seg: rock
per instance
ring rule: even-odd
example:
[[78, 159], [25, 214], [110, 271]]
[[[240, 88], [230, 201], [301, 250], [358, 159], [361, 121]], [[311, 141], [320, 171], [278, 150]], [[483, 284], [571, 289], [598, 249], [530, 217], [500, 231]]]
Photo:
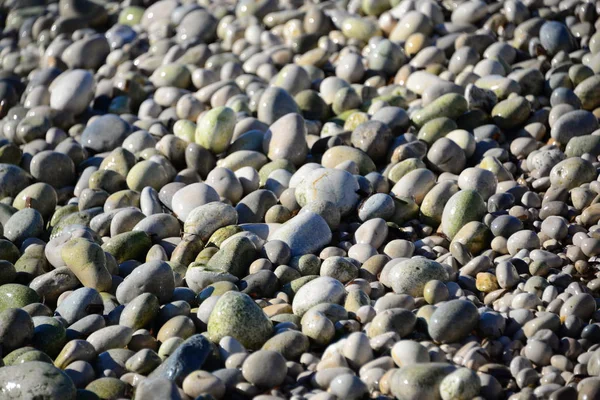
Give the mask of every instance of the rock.
[[431, 399], [439, 398], [440, 394], [439, 391], [442, 380], [456, 369], [453, 365], [445, 363], [434, 363], [409, 365], [393, 373], [390, 383], [390, 391], [397, 399], [402, 400]]
[[157, 261], [150, 261], [139, 266], [132, 271], [118, 287], [116, 293], [117, 298], [121, 304], [126, 304], [143, 293], [150, 293], [155, 295], [161, 304], [166, 303], [172, 297], [174, 288], [174, 282], [173, 271], [169, 265], [165, 262], [156, 260]]
[[269, 159], [274, 160], [282, 159], [291, 161], [296, 166], [301, 165], [304, 161], [308, 152], [308, 148], [306, 144], [306, 137], [307, 133], [304, 120], [299, 114], [288, 114], [283, 116], [273, 123], [263, 137], [263, 150], [268, 155]]
[[464, 300], [451, 300], [440, 305], [434, 312], [429, 319], [428, 330], [431, 337], [436, 341], [444, 343], [454, 343], [458, 342], [470, 334], [472, 330], [476, 327], [479, 319], [479, 314], [477, 308], [471, 302]]
[[82, 69], [68, 70], [54, 80], [50, 86], [50, 105], [53, 109], [65, 111], [77, 115], [82, 113], [88, 106], [94, 95], [95, 84], [92, 74]]
[[99, 117], [89, 124], [84, 130], [81, 137], [81, 144], [85, 147], [99, 153], [103, 152], [110, 151], [121, 145], [127, 136], [132, 132], [129, 124], [121, 118], [115, 115], [108, 114]]
[[308, 174], [304, 180], [296, 188], [295, 195], [299, 205], [303, 206], [315, 200], [325, 200], [330, 201], [338, 207], [342, 216], [348, 214], [355, 206], [359, 199], [357, 192], [360, 189], [358, 183], [353, 175], [345, 171], [341, 170], [326, 168], [321, 168], [315, 170]]
[[414, 297], [419, 297], [423, 296], [423, 289], [426, 283], [432, 280], [448, 281], [448, 274], [442, 265], [434, 261], [419, 257], [416, 257], [411, 259], [403, 261], [393, 267], [390, 273], [390, 279], [394, 292], [400, 294], [408, 294]]
[[258, 349], [272, 336], [272, 324], [257, 304], [246, 294], [235, 292], [228, 292], [220, 297], [210, 315], [208, 322], [208, 335], [211, 341], [218, 342], [225, 336], [230, 336], [236, 339], [245, 347], [249, 349]]
[[[0, 368], [0, 389], [8, 399], [38, 398], [58, 398], [68, 400], [75, 400], [77, 392], [75, 386], [69, 377], [63, 372], [52, 365], [45, 362], [34, 361], [8, 367]], [[15, 387], [14, 382], [20, 382]]]
[[479, 193], [473, 190], [461, 190], [452, 196], [448, 201], [444, 207], [441, 224], [442, 230], [451, 240], [457, 232], [467, 223], [473, 221], [480, 221], [486, 211], [486, 207], [482, 197]]
[[341, 304], [346, 294], [344, 287], [339, 281], [330, 277], [319, 277], [307, 283], [300, 288], [294, 297], [292, 305], [294, 314], [301, 316], [314, 306], [323, 303], [328, 303]]

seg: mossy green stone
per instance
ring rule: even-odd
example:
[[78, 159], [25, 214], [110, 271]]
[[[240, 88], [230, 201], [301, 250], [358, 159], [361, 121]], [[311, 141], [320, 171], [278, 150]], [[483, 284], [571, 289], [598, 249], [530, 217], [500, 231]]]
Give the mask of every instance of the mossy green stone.
[[74, 238], [65, 243], [61, 250], [61, 256], [67, 267], [76, 275], [78, 279], [83, 285], [97, 290], [98, 292], [109, 291], [112, 285], [112, 277], [106, 266], [106, 257], [103, 249], [97, 244], [83, 238]]
[[18, 165], [20, 161], [22, 156], [22, 152], [20, 148], [13, 144], [9, 143], [4, 145], [0, 147], [0, 163], [2, 163]]
[[600, 75], [594, 75], [580, 82], [574, 90], [574, 92], [581, 101], [583, 109], [588, 110], [593, 110], [599, 106], [600, 106]]
[[412, 198], [404, 197], [393, 197], [395, 208], [393, 216], [388, 220], [400, 226], [406, 222], [417, 217], [419, 212], [419, 207], [416, 203]]
[[145, 10], [143, 7], [135, 6], [130, 6], [122, 9], [122, 10], [119, 14], [118, 23], [123, 25], [134, 26], [140, 24], [143, 15]]
[[268, 162], [267, 156], [261, 152], [253, 150], [240, 150], [230, 154], [224, 159], [219, 162], [218, 166], [229, 169], [235, 172], [236, 171], [244, 167], [249, 166], [253, 168], [258, 171]]
[[415, 364], [404, 366], [391, 376], [390, 383], [390, 392], [399, 400], [418, 399], [427, 399], [440, 398], [439, 392], [439, 388], [443, 378], [455, 370], [456, 366], [446, 363], [439, 363], [431, 363]]
[[234, 111], [227, 107], [216, 107], [204, 114], [199, 121], [196, 129], [195, 138], [196, 143], [216, 154], [224, 152], [228, 147], [233, 136], [236, 121]]
[[492, 110], [491, 114], [496, 125], [502, 129], [511, 129], [522, 125], [528, 118], [531, 112], [531, 105], [524, 97], [516, 96], [499, 102]]
[[425, 123], [421, 128], [418, 133], [418, 139], [422, 140], [430, 145], [434, 143], [438, 139], [445, 136], [448, 133], [459, 128], [456, 122], [449, 118], [445, 117], [441, 117], [439, 118], [435, 118]]
[[15, 360], [16, 360], [21, 356], [27, 352], [36, 351], [35, 347], [26, 346], [14, 350], [6, 355], [2, 360], [5, 366], [10, 366], [14, 364]]
[[368, 295], [364, 291], [360, 290], [351, 290], [347, 295], [345, 300], [344, 307], [347, 311], [356, 313], [361, 306], [370, 305], [370, 300]]
[[213, 245], [220, 249], [221, 245], [225, 240], [239, 232], [243, 232], [243, 229], [237, 225], [230, 225], [218, 229], [218, 230], [213, 233], [207, 243], [207, 245]]
[[127, 175], [131, 168], [135, 165], [136, 161], [134, 154], [127, 150], [121, 147], [117, 147], [103, 160], [99, 168], [101, 170], [109, 170], [114, 171], [124, 177]]
[[394, 183], [398, 182], [403, 176], [412, 171], [421, 168], [426, 168], [425, 163], [421, 159], [417, 158], [410, 158], [402, 161], [396, 164], [389, 170], [388, 175], [388, 179]]
[[127, 394], [131, 386], [117, 378], [105, 377], [94, 380], [84, 388], [96, 394], [101, 399], [106, 399], [106, 400], [126, 397], [130, 397]]
[[564, 160], [555, 165], [550, 172], [550, 178], [551, 186], [558, 188], [563, 188], [569, 190], [594, 180], [597, 176], [596, 167], [591, 163], [583, 158], [575, 157], [571, 157]]
[[37, 293], [32, 289], [23, 285], [10, 283], [0, 286], [0, 312], [1, 312], [9, 308], [21, 308], [29, 304], [40, 302], [40, 299]]
[[17, 279], [20, 281], [26, 280], [28, 282], [37, 277], [47, 272], [51, 269], [46, 259], [44, 252], [44, 246], [37, 245], [28, 247], [24, 253], [14, 265], [17, 275]]
[[487, 210], [484, 200], [479, 193], [473, 190], [461, 190], [452, 196], [445, 205], [441, 223], [442, 231], [448, 238], [453, 239], [463, 226], [472, 221], [481, 221]]
[[57, 208], [53, 214], [49, 224], [49, 227], [53, 227], [57, 225], [60, 220], [64, 217], [70, 214], [75, 213], [79, 211], [78, 205], [76, 204], [70, 204]]
[[133, 166], [127, 175], [126, 181], [128, 188], [134, 191], [141, 192], [145, 187], [149, 186], [158, 191], [169, 182], [169, 178], [164, 168], [159, 163], [149, 160], [144, 160]]
[[191, 74], [188, 68], [183, 65], [175, 63], [160, 66], [154, 71], [149, 80], [157, 87], [175, 87], [183, 89], [187, 88], [191, 82]]
[[293, 174], [296, 170], [295, 166], [289, 160], [283, 159], [279, 159], [272, 161], [265, 164], [258, 170], [259, 176], [259, 180], [261, 187], [265, 184], [269, 175], [274, 171], [279, 169], [283, 169]]
[[109, 193], [114, 193], [127, 188], [126, 177], [118, 172], [113, 170], [106, 170], [102, 169], [104, 170], [99, 170], [92, 173], [88, 181], [88, 187], [91, 189], [100, 189], [104, 190]]
[[297, 93], [294, 99], [301, 111], [303, 116], [307, 119], [314, 120], [325, 121], [329, 115], [329, 107], [318, 93], [313, 90], [304, 90], [298, 93]]
[[197, 126], [194, 122], [187, 120], [182, 119], [177, 121], [173, 126], [173, 132], [175, 136], [180, 138], [184, 140], [189, 143], [195, 141], [195, 133]]
[[129, 327], [135, 330], [141, 329], [147, 327], [152, 323], [159, 312], [160, 306], [158, 298], [154, 295], [150, 293], [143, 293], [135, 298], [126, 305], [121, 314], [119, 321], [119, 325]]
[[426, 123], [436, 118], [445, 117], [452, 119], [456, 119], [457, 118], [468, 110], [468, 104], [464, 96], [454, 93], [448, 93], [438, 98], [420, 110], [413, 113], [411, 117], [413, 124], [420, 128]]
[[16, 359], [13, 364], [14, 365], [22, 364], [27, 362], [38, 361], [50, 364], [53, 364], [53, 360], [48, 355], [43, 352], [39, 350], [32, 350], [34, 351], [29, 351], [23, 354]]
[[493, 236], [489, 228], [481, 222], [477, 221], [471, 221], [463, 226], [455, 235], [452, 242], [458, 242], [463, 244], [471, 254], [476, 255], [488, 248], [493, 237]]
[[77, 391], [75, 386], [70, 378], [64, 372], [52, 365], [45, 362], [33, 361], [0, 369], [0, 389], [1, 397], [8, 400], [25, 399], [29, 399], [44, 400], [48, 399], [75, 400]]
[[582, 136], [576, 137], [571, 138], [567, 144], [565, 151], [565, 155], [568, 157], [579, 157], [586, 153], [590, 154], [596, 158], [600, 153], [600, 136], [594, 135], [586, 135]]
[[378, 16], [392, 7], [389, 0], [362, 0], [362, 9], [365, 14], [372, 16]]
[[371, 99], [364, 101], [360, 108], [361, 110], [367, 112], [374, 103], [379, 102], [385, 102], [391, 106], [403, 108], [408, 108], [408, 101], [406, 97], [402, 94], [394, 93], [395, 91], [392, 93], [375, 97]]
[[376, 21], [364, 18], [351, 17], [345, 19], [342, 24], [342, 32], [347, 38], [360, 40], [366, 42], [372, 37], [376, 35], [379, 30]]
[[335, 146], [329, 149], [322, 155], [322, 165], [327, 168], [334, 168], [341, 163], [347, 161], [353, 161], [359, 166], [359, 174], [364, 176], [372, 172], [376, 171], [376, 166], [372, 159], [362, 150], [349, 146]]
[[18, 248], [14, 244], [8, 240], [4, 239], [0, 239], [0, 260], [6, 261], [14, 264], [20, 256], [20, 252]]
[[54, 211], [57, 204], [57, 194], [55, 189], [47, 183], [38, 182], [22, 190], [15, 198], [12, 206], [19, 210], [30, 207], [36, 209], [46, 220]]
[[210, 297], [219, 296], [224, 294], [230, 291], [239, 291], [238, 287], [232, 282], [228, 281], [220, 281], [209, 285], [201, 291], [198, 295], [198, 300], [200, 304], [205, 300]]
[[[207, 265], [209, 261], [219, 250], [219, 248], [215, 247], [208, 247], [204, 249], [197, 255], [197, 256], [194, 262], [200, 265]], [[192, 265], [188, 266], [191, 267]]]
[[307, 275], [300, 278], [296, 279], [282, 287], [282, 291], [287, 294], [290, 298], [291, 301], [300, 288], [309, 282], [315, 279], [319, 278], [319, 275], [314, 275]]
[[449, 181], [447, 182], [441, 182], [432, 188], [425, 196], [420, 207], [420, 220], [429, 225], [437, 227], [441, 222], [445, 205], [451, 197], [459, 191], [458, 185]]
[[369, 117], [367, 113], [358, 111], [353, 113], [348, 117], [344, 123], [344, 130], [347, 131], [352, 131], [357, 127], [363, 123], [369, 121]]
[[[2, 285], [14, 282], [17, 276], [16, 268], [12, 263], [6, 260], [0, 259], [0, 285]], [[0, 258], [2, 258], [1, 256], [0, 254]]]
[[182, 240], [176, 247], [171, 255], [170, 261], [178, 263], [188, 267], [194, 260], [197, 256], [204, 247], [204, 244], [200, 238], [196, 236], [189, 236], [182, 239]]
[[328, 122], [332, 122], [338, 125], [343, 126], [348, 118], [355, 113], [358, 112], [364, 111], [365, 110], [356, 109], [352, 109], [343, 112], [330, 119]]
[[207, 329], [210, 340], [216, 343], [226, 336], [231, 336], [236, 339], [246, 348], [252, 350], [257, 350], [272, 336], [272, 324], [259, 306], [248, 295], [237, 292], [227, 292], [219, 298], [210, 316]]
[[248, 269], [250, 265], [257, 257], [256, 248], [250, 239], [246, 237], [237, 237], [232, 239], [221, 248], [208, 262], [207, 265], [212, 268], [218, 269], [222, 271], [230, 273], [238, 278], [242, 278], [248, 274]]
[[119, 234], [114, 236], [102, 245], [102, 249], [114, 256], [116, 260], [119, 264], [127, 260], [133, 260], [144, 261], [147, 252], [152, 246], [152, 240], [144, 231], [132, 231]]
[[53, 358], [57, 356], [67, 341], [66, 330], [60, 321], [52, 317], [35, 317], [34, 320], [35, 325], [34, 332], [34, 336], [32, 342], [33, 347], [47, 354]]
[[103, 211], [102, 207], [94, 207], [86, 210], [69, 214], [60, 219], [57, 224], [53, 227], [50, 239], [52, 239], [58, 236], [62, 233], [63, 229], [71, 225], [82, 225], [88, 227], [90, 222], [92, 218], [102, 213]]

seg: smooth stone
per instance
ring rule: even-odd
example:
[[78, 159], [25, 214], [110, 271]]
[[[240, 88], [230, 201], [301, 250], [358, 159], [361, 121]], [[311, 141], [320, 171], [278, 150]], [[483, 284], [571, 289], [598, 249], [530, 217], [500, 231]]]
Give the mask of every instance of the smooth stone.
[[44, 362], [32, 361], [23, 364], [0, 368], [0, 390], [8, 396], [7, 399], [43, 398], [72, 400], [76, 400], [76, 388], [72, 381], [64, 372], [50, 364]]
[[51, 94], [50, 101], [50, 105], [53, 109], [65, 111], [76, 115], [80, 114], [85, 110], [92, 99], [94, 94], [94, 89], [95, 85], [93, 75], [87, 71], [80, 69], [66, 71], [53, 81], [49, 88]]
[[270, 239], [275, 240], [279, 240], [287, 244], [290, 248], [292, 257], [307, 254], [314, 254], [326, 246], [331, 241], [332, 235], [331, 231], [326, 221], [319, 215], [309, 211], [299, 214], [282, 225], [271, 235]]
[[423, 289], [428, 281], [434, 280], [448, 281], [448, 274], [442, 265], [434, 261], [419, 257], [416, 257], [411, 259], [402, 261], [394, 266], [391, 270], [389, 276], [394, 293], [401, 294], [408, 294], [414, 297], [421, 297], [423, 294]]
[[307, 133], [304, 119], [301, 115], [292, 113], [283, 116], [273, 123], [265, 133], [263, 139], [263, 149], [267, 155], [271, 160], [285, 159], [290, 161], [297, 166], [301, 165], [304, 161], [308, 152], [308, 148], [306, 142], [306, 137]]
[[110, 151], [121, 145], [126, 138], [131, 132], [131, 128], [129, 124], [117, 115], [107, 114], [97, 118], [87, 126], [82, 133], [80, 141], [83, 146], [99, 153], [103, 152]]
[[442, 229], [445, 235], [452, 239], [459, 231], [463, 226], [472, 221], [480, 221], [486, 212], [486, 207], [483, 199], [479, 193], [473, 190], [460, 190], [450, 198], [444, 207], [441, 223]]
[[440, 384], [446, 376], [455, 371], [456, 367], [450, 364], [437, 362], [436, 363], [416, 364], [407, 366], [400, 369], [393, 373], [391, 377], [390, 388], [391, 393], [399, 400], [408, 400], [435, 399], [440, 397]]
[[438, 306], [438, 307], [430, 317], [428, 327], [428, 331], [431, 337], [436, 341], [444, 343], [453, 343], [458, 342], [470, 334], [473, 329], [477, 326], [479, 319], [479, 314], [476, 306], [468, 300], [452, 300]]
[[272, 323], [266, 316], [260, 307], [247, 295], [239, 292], [227, 292], [219, 298], [210, 315], [207, 326], [209, 339], [214, 342], [219, 342], [224, 336], [230, 336], [236, 339], [245, 347], [249, 349], [258, 349], [272, 336]]
[[305, 314], [310, 309], [316, 305], [324, 303], [328, 303], [341, 304], [346, 294], [343, 284], [331, 277], [319, 277], [307, 283], [300, 288], [294, 297], [292, 304], [294, 314], [301, 316]]
[[161, 304], [166, 303], [172, 297], [175, 286], [174, 281], [173, 271], [170, 265], [163, 261], [155, 260], [143, 264], [134, 269], [117, 288], [116, 296], [120, 304], [125, 304], [131, 301], [142, 293], [150, 293], [155, 295]]

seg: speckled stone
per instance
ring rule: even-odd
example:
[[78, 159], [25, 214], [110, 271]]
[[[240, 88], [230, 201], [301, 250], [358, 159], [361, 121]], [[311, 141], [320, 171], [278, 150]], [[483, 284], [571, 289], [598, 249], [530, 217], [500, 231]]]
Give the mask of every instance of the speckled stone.
[[231, 336], [236, 339], [248, 349], [258, 349], [272, 336], [272, 323], [266, 316], [260, 307], [247, 295], [239, 292], [228, 292], [219, 298], [209, 318], [207, 330], [210, 340], [214, 342], [219, 342], [224, 336]]
[[477, 326], [479, 319], [479, 314], [476, 306], [468, 300], [452, 300], [438, 306], [438, 307], [431, 316], [429, 320], [428, 329], [430, 336], [436, 341], [444, 343], [454, 343], [459, 341], [470, 334], [473, 329]]
[[76, 388], [72, 381], [64, 372], [50, 364], [38, 361], [31, 361], [23, 364], [0, 368], [0, 391], [7, 400], [13, 400], [29, 398], [75, 400], [76, 396]]
[[205, 336], [197, 334], [190, 337], [178, 346], [176, 350], [158, 367], [148, 376], [148, 380], [164, 378], [175, 382], [176, 384], [181, 385], [185, 377], [193, 371], [201, 369], [211, 371], [218, 367], [218, 359], [214, 346]]
[[390, 273], [390, 279], [392, 287], [395, 293], [402, 294], [408, 294], [414, 297], [419, 297], [423, 296], [423, 289], [426, 283], [432, 280], [448, 281], [448, 274], [442, 265], [437, 262], [420, 257], [416, 257], [411, 259], [403, 261], [393, 267]]
[[424, 364], [416, 364], [407, 366], [400, 369], [391, 376], [390, 389], [391, 393], [399, 400], [412, 400], [431, 399], [440, 398], [439, 390], [442, 380], [457, 368], [453, 365], [445, 363], [428, 363]]

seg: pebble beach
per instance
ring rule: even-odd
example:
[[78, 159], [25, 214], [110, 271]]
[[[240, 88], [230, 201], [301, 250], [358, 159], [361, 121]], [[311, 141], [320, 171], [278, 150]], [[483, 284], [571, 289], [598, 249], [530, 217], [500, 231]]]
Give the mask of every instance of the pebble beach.
[[588, 0], [7, 0], [0, 2], [0, 400], [600, 400], [600, 1]]

